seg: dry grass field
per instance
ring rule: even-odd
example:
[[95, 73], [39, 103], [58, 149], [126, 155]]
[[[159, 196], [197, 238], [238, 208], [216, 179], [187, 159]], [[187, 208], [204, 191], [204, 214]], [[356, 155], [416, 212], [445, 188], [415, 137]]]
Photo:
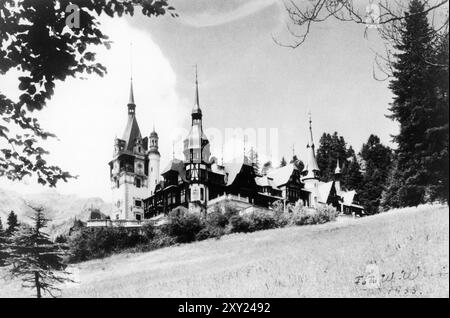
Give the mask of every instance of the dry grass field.
[[[73, 267], [74, 277], [80, 283], [63, 286], [62, 297], [69, 297], [449, 297], [449, 207], [435, 205], [404, 209], [360, 219], [342, 219], [330, 224], [270, 230], [247, 234], [236, 234], [196, 243], [177, 246], [140, 254], [122, 254], [103, 259], [86, 262]], [[31, 291], [20, 290], [16, 282], [5, 282], [0, 280], [0, 297], [33, 296]], [[364, 278], [368, 266], [379, 270], [379, 285], [364, 284]]]

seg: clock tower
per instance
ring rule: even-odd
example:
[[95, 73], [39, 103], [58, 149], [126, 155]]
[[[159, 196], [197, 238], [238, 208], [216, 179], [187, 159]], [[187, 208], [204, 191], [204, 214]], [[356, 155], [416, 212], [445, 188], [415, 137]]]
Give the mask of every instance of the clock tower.
[[202, 124], [202, 111], [199, 104], [199, 95], [197, 71], [196, 71], [194, 107], [191, 114], [192, 120], [190, 133], [184, 141], [184, 151], [186, 174], [187, 179], [189, 183], [189, 208], [191, 211], [200, 210], [205, 207], [209, 196], [207, 184], [208, 182], [208, 173], [211, 169], [210, 158], [210, 145], [208, 140], [203, 131]]

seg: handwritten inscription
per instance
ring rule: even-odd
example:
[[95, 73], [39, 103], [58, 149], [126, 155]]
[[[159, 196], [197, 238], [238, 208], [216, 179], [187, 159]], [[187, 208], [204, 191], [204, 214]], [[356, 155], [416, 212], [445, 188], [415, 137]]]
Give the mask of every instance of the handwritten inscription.
[[422, 294], [417, 285], [418, 284], [411, 283], [418, 279], [423, 278], [435, 278], [447, 276], [449, 275], [448, 266], [444, 266], [436, 271], [430, 271], [419, 266], [416, 267], [411, 270], [407, 269], [403, 269], [399, 272], [394, 271], [386, 273], [380, 273], [378, 266], [374, 264], [367, 265], [365, 275], [359, 275], [355, 277], [354, 284], [357, 286], [367, 290], [372, 289], [384, 290], [389, 294], [408, 295]]

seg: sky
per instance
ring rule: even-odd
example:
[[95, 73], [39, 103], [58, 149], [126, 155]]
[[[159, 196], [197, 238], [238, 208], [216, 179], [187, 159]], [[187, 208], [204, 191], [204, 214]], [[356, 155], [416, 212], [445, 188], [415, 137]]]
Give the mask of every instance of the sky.
[[[276, 166], [282, 157], [291, 158], [293, 151], [301, 159], [305, 157], [309, 111], [312, 117], [314, 137], [317, 145], [322, 133], [337, 131], [357, 152], [372, 133], [378, 135], [383, 143], [393, 146], [390, 135], [397, 133], [397, 124], [386, 117], [392, 97], [387, 83], [374, 80], [372, 76], [374, 52], [381, 47], [375, 30], [369, 30], [369, 39], [364, 38], [364, 25], [331, 21], [315, 25], [306, 42], [297, 49], [281, 47], [274, 42], [273, 37], [286, 42], [292, 40], [285, 29], [286, 14], [280, 0], [173, 0], [168, 2], [175, 7], [181, 17], [175, 18], [168, 16], [149, 18], [138, 14], [127, 18], [102, 18], [103, 28], [114, 43], [111, 50], [100, 49], [97, 57], [109, 70], [105, 77], [88, 76], [84, 79], [70, 79], [63, 83], [57, 83], [55, 95], [45, 109], [37, 115], [43, 127], [57, 135], [58, 139], [44, 142], [44, 146], [51, 151], [50, 160], [80, 177], [76, 180], [58, 185], [57, 191], [87, 197], [100, 197], [107, 201], [111, 199], [108, 164], [112, 157], [114, 137], [122, 135], [127, 119], [127, 107], [130, 79], [132, 73], [137, 117], [143, 136], [149, 135], [154, 125], [160, 137], [161, 168], [173, 157], [182, 158], [181, 140], [187, 135], [194, 98], [194, 64], [198, 66], [200, 102], [203, 111], [204, 127], [210, 140], [213, 155], [228, 162], [253, 146], [258, 150], [261, 161], [272, 159]], [[40, 192], [46, 189], [30, 179], [12, 183], [0, 178], [0, 187], [28, 193]], [[17, 73], [11, 72], [0, 77], [0, 90], [17, 97]], [[238, 130], [243, 128], [249, 135], [245, 142]], [[360, 0], [363, 5], [370, 0]]]

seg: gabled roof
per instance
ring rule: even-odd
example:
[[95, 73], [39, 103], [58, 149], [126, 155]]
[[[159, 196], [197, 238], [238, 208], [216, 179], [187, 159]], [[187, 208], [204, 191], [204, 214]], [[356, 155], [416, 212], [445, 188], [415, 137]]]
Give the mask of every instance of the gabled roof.
[[242, 169], [243, 166], [246, 165], [250, 166], [248, 159], [245, 157], [243, 158], [239, 158], [234, 160], [234, 161], [227, 163], [224, 164], [225, 170], [227, 174], [227, 180], [226, 184], [227, 186], [231, 185], [234, 181], [236, 177]]
[[320, 196], [319, 201], [326, 203], [328, 200], [334, 181], [329, 181], [331, 182], [322, 183], [324, 182], [319, 183], [318, 187], [318, 191]]
[[268, 175], [269, 178], [273, 179], [273, 184], [277, 187], [279, 187], [287, 183], [291, 177], [293, 173], [296, 168], [294, 164], [290, 163], [283, 167], [273, 170], [270, 171]]
[[354, 200], [355, 194], [356, 196], [356, 191], [354, 190], [350, 191], [342, 191], [338, 194], [343, 197], [343, 203], [346, 205], [352, 205]]

